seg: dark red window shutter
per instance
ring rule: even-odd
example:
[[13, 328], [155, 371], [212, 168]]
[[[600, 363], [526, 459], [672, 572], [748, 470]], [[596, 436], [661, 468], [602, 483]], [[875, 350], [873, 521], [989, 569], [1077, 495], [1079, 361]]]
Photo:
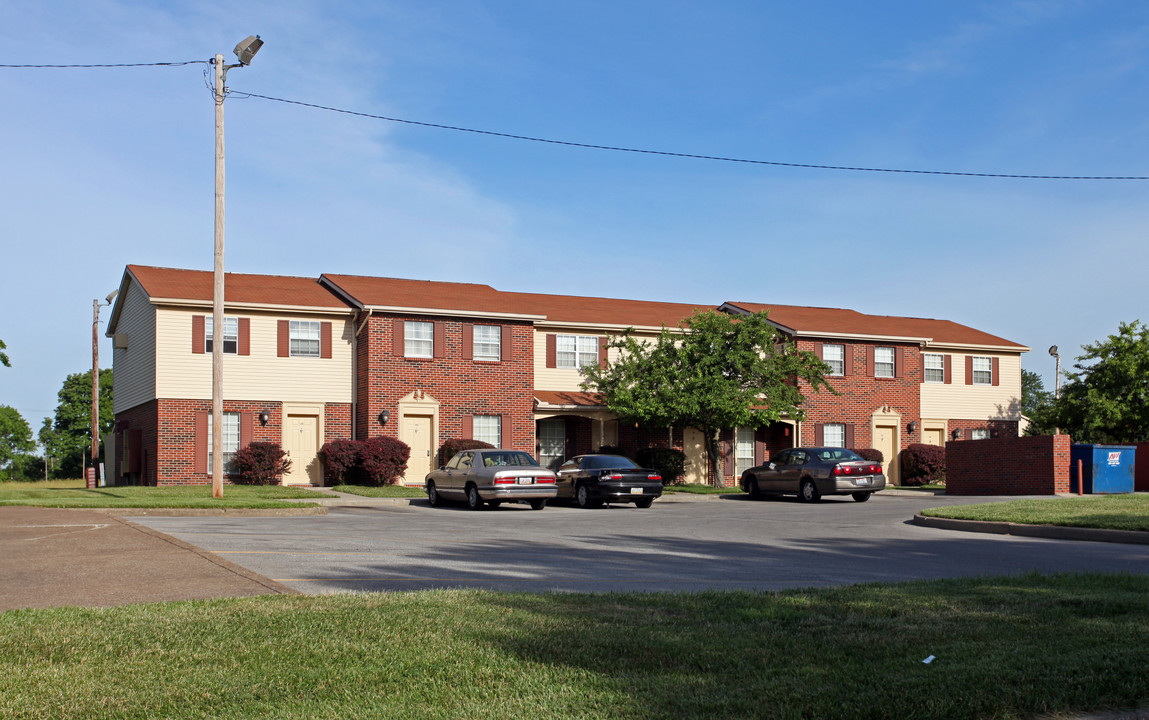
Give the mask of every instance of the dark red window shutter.
[[852, 423], [845, 423], [845, 446], [852, 449], [855, 445], [855, 425]]
[[823, 343], [819, 342], [814, 342], [814, 352], [817, 357], [821, 360], [825, 360], [823, 352]]
[[848, 344], [844, 344], [843, 349], [844, 367], [843, 376], [850, 376], [854, 374], [853, 365], [853, 359], [852, 346]]
[[332, 358], [332, 323], [328, 321], [320, 323], [320, 357], [328, 359]]
[[905, 348], [895, 347], [894, 350], [895, 378], [903, 378], [905, 374]]
[[194, 459], [194, 472], [200, 474], [207, 473], [208, 422], [209, 412], [196, 412], [195, 418]]
[[446, 354], [445, 327], [445, 322], [439, 321], [433, 322], [433, 357], [438, 358], [443, 358]]
[[992, 386], [999, 386], [1000, 382], [999, 363], [999, 358], [994, 356], [991, 360], [991, 366]]
[[765, 430], [761, 428], [755, 431], [754, 448], [754, 461], [755, 465], [762, 465], [765, 461]]
[[814, 426], [814, 446], [821, 447], [824, 442], [824, 425], [820, 423], [816, 423]]
[[943, 361], [944, 383], [947, 384], [952, 384], [952, 355], [943, 355]]
[[405, 321], [398, 319], [392, 319], [393, 348], [393, 354], [398, 357], [403, 357], [405, 354]]
[[733, 475], [735, 468], [734, 442], [735, 438], [735, 434], [733, 429], [726, 429], [722, 431], [722, 438], [725, 443], [725, 449], [723, 456], [724, 469], [722, 471], [723, 475]]
[[473, 439], [473, 415], [466, 414], [461, 417], [461, 439]]
[[605, 368], [608, 361], [608, 337], [598, 337], [599, 353], [599, 362], [600, 368]]
[[205, 353], [205, 316], [201, 315], [192, 315], [192, 352], [196, 354], [201, 354]]
[[510, 361], [512, 357], [513, 329], [511, 325], [503, 325], [501, 331], [501, 361]]
[[240, 448], [246, 447], [251, 443], [253, 439], [254, 421], [255, 413], [246, 412], [240, 414], [240, 433], [239, 444]]
[[546, 334], [546, 368], [557, 368], [557, 336], [554, 334]]
[[875, 375], [875, 346], [867, 346], [866, 350], [867, 354], [867, 358], [866, 375], [872, 377]]
[[512, 415], [503, 415], [501, 418], [501, 445], [507, 448], [514, 447], [512, 433]]
[[288, 320], [277, 320], [277, 357], [288, 357], [290, 354], [290, 325]]
[[973, 385], [973, 357], [968, 355], [965, 357], [965, 385]]
[[474, 329], [474, 325], [470, 323], [464, 323], [462, 326], [462, 359], [473, 359]]

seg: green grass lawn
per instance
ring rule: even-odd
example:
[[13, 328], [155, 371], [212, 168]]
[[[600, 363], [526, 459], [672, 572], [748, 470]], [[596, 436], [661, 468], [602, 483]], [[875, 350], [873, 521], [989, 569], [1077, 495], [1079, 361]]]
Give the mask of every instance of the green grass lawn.
[[63, 508], [267, 508], [299, 507], [300, 503], [284, 503], [284, 499], [319, 498], [331, 496], [304, 488], [273, 486], [224, 485], [222, 500], [213, 498], [210, 485], [195, 486], [139, 487], [128, 486], [86, 489], [84, 481], [15, 482], [0, 483], [0, 505], [21, 505]]
[[1124, 575], [1034, 576], [922, 582], [766, 593], [710, 592], [691, 594], [506, 594], [475, 591], [444, 591], [315, 597], [289, 596], [83, 609], [20, 610], [0, 613], [0, 716], [7, 718], [531, 718], [1014, 718], [1149, 707], [1149, 577]]
[[934, 508], [921, 511], [926, 516], [974, 520], [1008, 522], [1025, 524], [1149, 531], [1149, 494], [1124, 494], [1013, 500], [1004, 502]]
[[422, 486], [414, 486], [410, 487], [399, 485], [369, 486], [353, 485], [337, 485], [332, 489], [341, 492], [368, 497], [397, 498], [426, 497], [426, 493]]

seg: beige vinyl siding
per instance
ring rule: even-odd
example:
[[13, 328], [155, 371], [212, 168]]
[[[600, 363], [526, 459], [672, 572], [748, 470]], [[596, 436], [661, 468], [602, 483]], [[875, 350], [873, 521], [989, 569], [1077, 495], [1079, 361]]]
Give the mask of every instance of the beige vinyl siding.
[[[582, 328], [570, 329], [536, 328], [534, 336], [534, 367], [535, 389], [550, 391], [582, 391], [581, 384], [584, 378], [577, 368], [547, 368], [547, 334], [609, 337], [620, 334], [619, 329], [599, 330]], [[654, 341], [658, 333], [647, 332], [634, 332], [633, 336], [640, 340]], [[612, 362], [618, 358], [619, 350], [611, 348], [608, 352], [608, 360]]]
[[[250, 318], [250, 356], [224, 355], [224, 399], [269, 399], [298, 403], [352, 402], [352, 373], [351, 340], [353, 329], [351, 320], [342, 316], [324, 316], [300, 314], [279, 314], [236, 311], [226, 315]], [[158, 308], [156, 347], [159, 370], [156, 381], [157, 395], [164, 398], [194, 399], [211, 397], [211, 376], [212, 354], [192, 352], [192, 315], [210, 315], [210, 308], [197, 310]], [[332, 322], [332, 357], [328, 359], [311, 357], [277, 357], [278, 320], [315, 320]]]
[[[1021, 374], [1021, 359], [1019, 354], [1004, 354], [989, 352], [952, 352], [944, 350], [935, 351], [952, 357], [951, 384], [925, 383], [921, 385], [921, 413], [922, 417], [968, 419], [997, 419], [1016, 420], [1020, 418]], [[966, 385], [966, 355], [999, 358], [999, 386]]]
[[126, 297], [120, 299], [121, 305], [116, 334], [127, 335], [128, 345], [127, 349], [113, 348], [113, 411], [119, 413], [156, 398], [155, 307], [151, 305], [146, 295], [135, 282], [130, 282], [125, 292]]

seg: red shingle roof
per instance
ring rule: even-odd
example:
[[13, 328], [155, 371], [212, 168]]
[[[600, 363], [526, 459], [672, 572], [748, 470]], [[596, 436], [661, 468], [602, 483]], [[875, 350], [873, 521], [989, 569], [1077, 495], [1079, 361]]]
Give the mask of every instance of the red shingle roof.
[[[346, 304], [312, 278], [225, 273], [225, 297], [228, 304], [257, 304], [333, 308], [347, 308]], [[182, 300], [209, 301], [213, 300], [214, 276], [212, 272], [133, 265], [129, 265], [127, 269], [150, 297]]]
[[540, 402], [548, 405], [567, 406], [601, 407], [603, 403], [601, 395], [597, 393], [581, 392], [543, 391], [535, 390], [534, 397]]

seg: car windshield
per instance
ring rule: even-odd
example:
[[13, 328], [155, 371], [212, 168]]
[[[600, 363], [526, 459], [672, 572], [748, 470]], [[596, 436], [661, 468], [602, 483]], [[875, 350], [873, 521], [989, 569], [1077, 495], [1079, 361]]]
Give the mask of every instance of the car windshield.
[[815, 451], [816, 456], [823, 461], [831, 461], [835, 462], [846, 461], [859, 461], [864, 460], [859, 455], [849, 450], [841, 448], [822, 448]]
[[483, 453], [483, 466], [488, 467], [519, 466], [524, 466], [537, 467], [538, 463], [528, 454], [524, 452], [510, 451], [499, 452]]
[[604, 455], [602, 456], [589, 456], [584, 459], [583, 467], [587, 469], [632, 469], [638, 466], [626, 457], [613, 455]]

